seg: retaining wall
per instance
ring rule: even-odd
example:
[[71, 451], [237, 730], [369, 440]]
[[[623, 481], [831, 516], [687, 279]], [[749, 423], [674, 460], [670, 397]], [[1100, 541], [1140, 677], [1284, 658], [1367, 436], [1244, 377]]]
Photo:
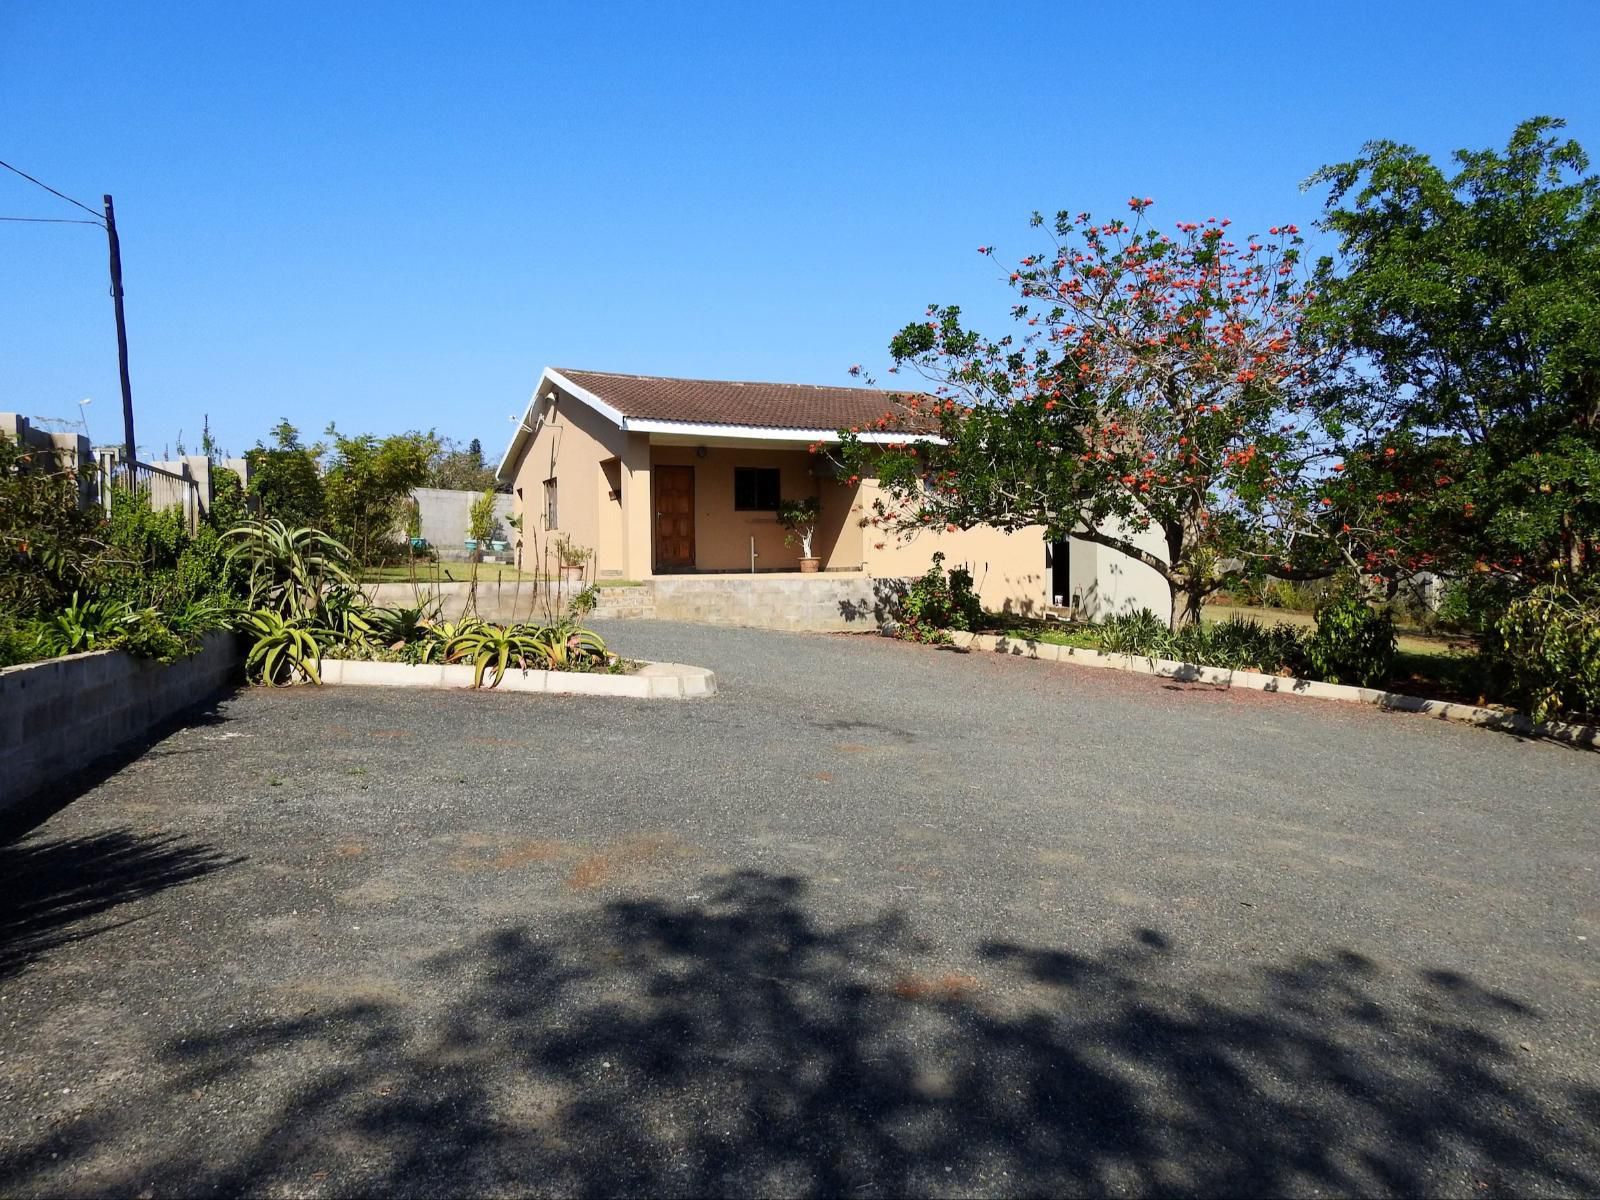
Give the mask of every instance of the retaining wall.
[[657, 619], [811, 632], [871, 632], [895, 616], [908, 581], [857, 574], [820, 573], [811, 575], [665, 576], [648, 581], [654, 593], [654, 614]]
[[238, 639], [232, 632], [207, 635], [200, 654], [165, 666], [118, 651], [100, 651], [0, 669], [0, 812], [26, 800], [48, 786], [139, 738], [181, 711], [212, 696], [230, 682], [242, 662]]
[[[848, 573], [659, 576], [630, 587], [599, 587], [599, 603], [589, 620], [655, 619], [809, 632], [872, 632], [894, 617], [909, 580]], [[491, 579], [478, 583], [475, 611], [486, 620], [505, 622], [543, 619], [547, 612], [559, 613], [583, 584], [495, 583]], [[421, 586], [421, 597], [440, 603], [443, 619], [456, 619], [466, 610], [470, 584], [448, 583]], [[404, 607], [418, 603], [419, 589], [408, 583], [369, 584], [364, 589], [375, 604]]]
[[[540, 620], [562, 613], [571, 599], [585, 586], [581, 583], [496, 582], [489, 568], [483, 568], [472, 610], [485, 620], [501, 622]], [[466, 611], [472, 586], [464, 582], [422, 583], [392, 582], [363, 585], [363, 591], [376, 604], [387, 607], [409, 607], [425, 602], [439, 606], [441, 620], [456, 620]], [[617, 619], [653, 616], [653, 593], [646, 586], [600, 587], [597, 608], [591, 619]]]

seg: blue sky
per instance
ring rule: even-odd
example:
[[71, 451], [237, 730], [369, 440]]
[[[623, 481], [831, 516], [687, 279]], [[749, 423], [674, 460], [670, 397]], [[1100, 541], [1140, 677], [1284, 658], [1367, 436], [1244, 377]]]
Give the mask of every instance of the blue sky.
[[[1549, 112], [1600, 157], [1600, 3], [1476, 3], [1311, 5], [825, 4], [112, 4], [9, 1], [0, 5], [0, 156], [89, 204], [113, 191], [123, 235], [133, 383], [143, 455], [197, 436], [204, 413], [225, 447], [242, 451], [282, 415], [313, 433], [334, 419], [346, 431], [428, 428], [499, 451], [543, 364], [682, 375], [842, 383], [852, 361], [882, 367], [888, 336], [933, 300], [999, 314], [1008, 297], [977, 245], [1013, 258], [1029, 248], [1028, 213], [1068, 208], [1116, 214], [1131, 194], [1155, 196], [1163, 221], [1229, 215], [1246, 228], [1315, 218], [1319, 200], [1297, 186], [1318, 164], [1350, 157], [1367, 138], [1393, 137], [1436, 153], [1503, 142], [1517, 119]], [[103, 237], [90, 226], [0, 225], [0, 409], [69, 416], [86, 395], [96, 441], [120, 439], [119, 396]], [[0, 215], [73, 215], [62, 203], [11, 175], [0, 179]]]

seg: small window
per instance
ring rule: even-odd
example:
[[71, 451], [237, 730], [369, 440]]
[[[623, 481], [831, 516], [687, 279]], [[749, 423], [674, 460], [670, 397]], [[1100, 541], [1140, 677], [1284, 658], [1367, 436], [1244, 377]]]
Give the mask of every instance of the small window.
[[545, 525], [547, 529], [558, 529], [557, 480], [553, 478], [544, 481], [545, 503]]
[[763, 511], [774, 512], [778, 509], [780, 496], [780, 471], [776, 468], [742, 468], [734, 468], [734, 506], [737, 511]]

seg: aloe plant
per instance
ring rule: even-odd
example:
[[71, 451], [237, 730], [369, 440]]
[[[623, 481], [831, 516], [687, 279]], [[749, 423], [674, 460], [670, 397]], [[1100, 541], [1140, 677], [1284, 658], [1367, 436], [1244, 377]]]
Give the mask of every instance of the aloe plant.
[[470, 661], [475, 667], [473, 687], [482, 687], [485, 671], [492, 666], [495, 672], [490, 687], [498, 686], [509, 666], [515, 665], [528, 670], [531, 659], [538, 659], [541, 645], [523, 626], [501, 626], [480, 623], [450, 641], [446, 657], [451, 661]]
[[523, 634], [530, 638], [538, 658], [546, 669], [566, 670], [578, 665], [587, 665], [603, 662], [607, 656], [605, 644], [599, 634], [569, 622], [559, 622], [554, 625], [542, 627], [522, 627]]
[[229, 530], [222, 536], [231, 543], [227, 552], [228, 560], [245, 559], [249, 566], [250, 606], [271, 609], [288, 618], [321, 618], [331, 590], [355, 588], [349, 567], [351, 552], [338, 540], [315, 528], [289, 528], [280, 519], [251, 520]]
[[324, 633], [302, 617], [287, 617], [271, 609], [259, 609], [246, 615], [241, 622], [241, 630], [254, 639], [246, 659], [246, 671], [268, 685], [294, 682], [297, 676], [314, 684], [320, 684], [321, 645], [317, 634]]

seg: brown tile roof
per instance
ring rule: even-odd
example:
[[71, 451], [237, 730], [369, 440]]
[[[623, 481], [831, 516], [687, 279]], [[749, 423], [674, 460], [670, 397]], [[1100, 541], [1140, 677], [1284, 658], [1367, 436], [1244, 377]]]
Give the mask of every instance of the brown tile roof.
[[875, 389], [776, 383], [683, 379], [557, 368], [561, 375], [595, 395], [630, 419], [822, 430], [864, 426], [893, 411], [899, 417], [890, 428], [900, 431], [927, 430], [930, 425], [894, 401], [895, 393]]

